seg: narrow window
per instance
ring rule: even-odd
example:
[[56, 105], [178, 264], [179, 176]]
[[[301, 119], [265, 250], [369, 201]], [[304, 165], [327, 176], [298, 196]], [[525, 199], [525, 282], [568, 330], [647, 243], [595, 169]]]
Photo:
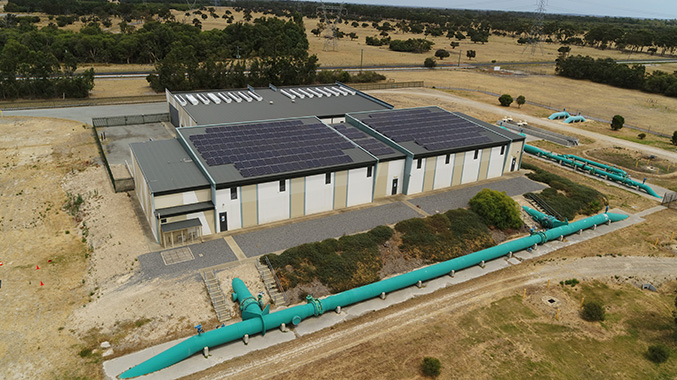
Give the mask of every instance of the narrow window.
[[279, 183], [279, 191], [281, 192], [285, 192], [286, 188], [286, 184], [285, 180], [280, 180]]
[[422, 165], [422, 160], [420, 157], [417, 161], [417, 169], [421, 169]]
[[475, 150], [474, 154], [474, 158], [475, 160], [478, 159], [479, 151], [480, 150]]
[[230, 194], [231, 200], [236, 200], [237, 198], [237, 188], [231, 188], [230, 190]]
[[504, 155], [505, 151], [505, 146], [501, 146], [501, 148], [500, 155]]
[[445, 160], [445, 164], [449, 164], [450, 162], [450, 154], [447, 154]]
[[326, 173], [325, 176], [325, 184], [331, 184], [331, 173]]
[[167, 218], [162, 218], [161, 221], [162, 224], [167, 223]]
[[367, 175], [368, 179], [370, 177], [372, 177], [372, 169], [374, 168], [370, 167], [367, 167]]

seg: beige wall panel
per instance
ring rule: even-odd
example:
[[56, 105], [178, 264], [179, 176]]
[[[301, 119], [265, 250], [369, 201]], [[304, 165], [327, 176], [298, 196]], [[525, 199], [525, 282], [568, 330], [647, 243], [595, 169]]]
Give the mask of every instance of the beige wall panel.
[[385, 197], [388, 193], [388, 183], [387, 179], [388, 175], [389, 162], [380, 162], [377, 166], [377, 175], [374, 192], [374, 199]]
[[455, 154], [454, 165], [453, 175], [452, 180], [452, 186], [456, 186], [460, 184], [462, 176], [463, 166], [465, 159], [465, 152], [460, 152]]
[[180, 206], [184, 204], [184, 199], [182, 193], [176, 193], [172, 194], [158, 196], [155, 197], [155, 208], [160, 209], [169, 207]]
[[169, 223], [181, 221], [188, 219], [187, 218], [185, 214], [183, 215], [179, 215], [166, 218], [167, 219], [165, 223], [161, 223], [161, 225], [167, 223]]
[[346, 208], [347, 196], [347, 180], [348, 178], [347, 171], [341, 171], [335, 173], [334, 181], [335, 185], [334, 198], [334, 209]]
[[291, 213], [291, 218], [299, 217], [304, 215], [305, 189], [304, 178], [292, 178], [291, 181], [291, 203], [290, 207]]
[[433, 189], [434, 181], [435, 168], [437, 163], [437, 157], [429, 157], [426, 158], [424, 178], [423, 191], [430, 191]]
[[242, 204], [242, 214], [243, 228], [250, 227], [258, 224], [257, 195], [257, 190], [256, 185], [250, 185], [248, 186], [244, 186], [241, 188]]
[[487, 179], [489, 166], [489, 163], [491, 155], [491, 148], [486, 148], [482, 150], [482, 152], [481, 161], [479, 171], [479, 175], [478, 180], [483, 180]]
[[195, 191], [195, 193], [198, 202], [203, 202], [210, 201], [211, 199], [211, 189], [209, 188], [205, 188], [207, 189], [203, 189]]
[[216, 230], [215, 226], [215, 222], [214, 211], [212, 210], [205, 210], [204, 213], [206, 219], [212, 233], [215, 233]]

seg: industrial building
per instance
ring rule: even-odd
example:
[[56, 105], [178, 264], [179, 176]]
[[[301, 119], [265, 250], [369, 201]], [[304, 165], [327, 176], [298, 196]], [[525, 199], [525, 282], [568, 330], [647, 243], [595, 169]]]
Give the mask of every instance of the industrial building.
[[[459, 113], [449, 112], [437, 107], [428, 107], [394, 110], [388, 104], [339, 83], [332, 86], [230, 90], [207, 93], [167, 93], [173, 123], [178, 126], [176, 139], [130, 144], [136, 192], [147, 220], [158, 242], [166, 247], [191, 241], [202, 236], [369, 203], [379, 198], [400, 194], [415, 194], [501, 176], [505, 173], [519, 169], [525, 137]], [[231, 93], [242, 99], [238, 103]], [[222, 100], [217, 105], [214, 97]]]

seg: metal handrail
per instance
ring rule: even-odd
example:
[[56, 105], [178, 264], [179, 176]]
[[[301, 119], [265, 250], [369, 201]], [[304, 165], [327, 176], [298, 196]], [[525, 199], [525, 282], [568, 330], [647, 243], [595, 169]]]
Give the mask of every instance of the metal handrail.
[[279, 291], [282, 295], [286, 304], [289, 304], [289, 302], [283, 287], [282, 286], [268, 258], [268, 256], [264, 256], [264, 258], [269, 269], [277, 286]]
[[532, 193], [526, 193], [525, 197], [532, 200], [539, 206], [547, 213], [559, 220], [563, 222], [565, 218], [561, 215], [555, 210], [544, 200], [536, 194]]

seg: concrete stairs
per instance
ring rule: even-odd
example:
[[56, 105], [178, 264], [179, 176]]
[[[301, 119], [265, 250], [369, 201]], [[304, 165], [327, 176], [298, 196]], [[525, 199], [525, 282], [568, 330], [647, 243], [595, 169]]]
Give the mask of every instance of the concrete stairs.
[[272, 301], [275, 305], [280, 306], [287, 305], [287, 301], [285, 296], [279, 288], [274, 274], [271, 270], [267, 265], [261, 264], [259, 260], [256, 260], [256, 266], [265, 285], [267, 291]]
[[219, 282], [214, 270], [201, 272], [204, 281], [218, 319], [220, 323], [223, 323], [231, 318], [230, 304], [222, 290]]

